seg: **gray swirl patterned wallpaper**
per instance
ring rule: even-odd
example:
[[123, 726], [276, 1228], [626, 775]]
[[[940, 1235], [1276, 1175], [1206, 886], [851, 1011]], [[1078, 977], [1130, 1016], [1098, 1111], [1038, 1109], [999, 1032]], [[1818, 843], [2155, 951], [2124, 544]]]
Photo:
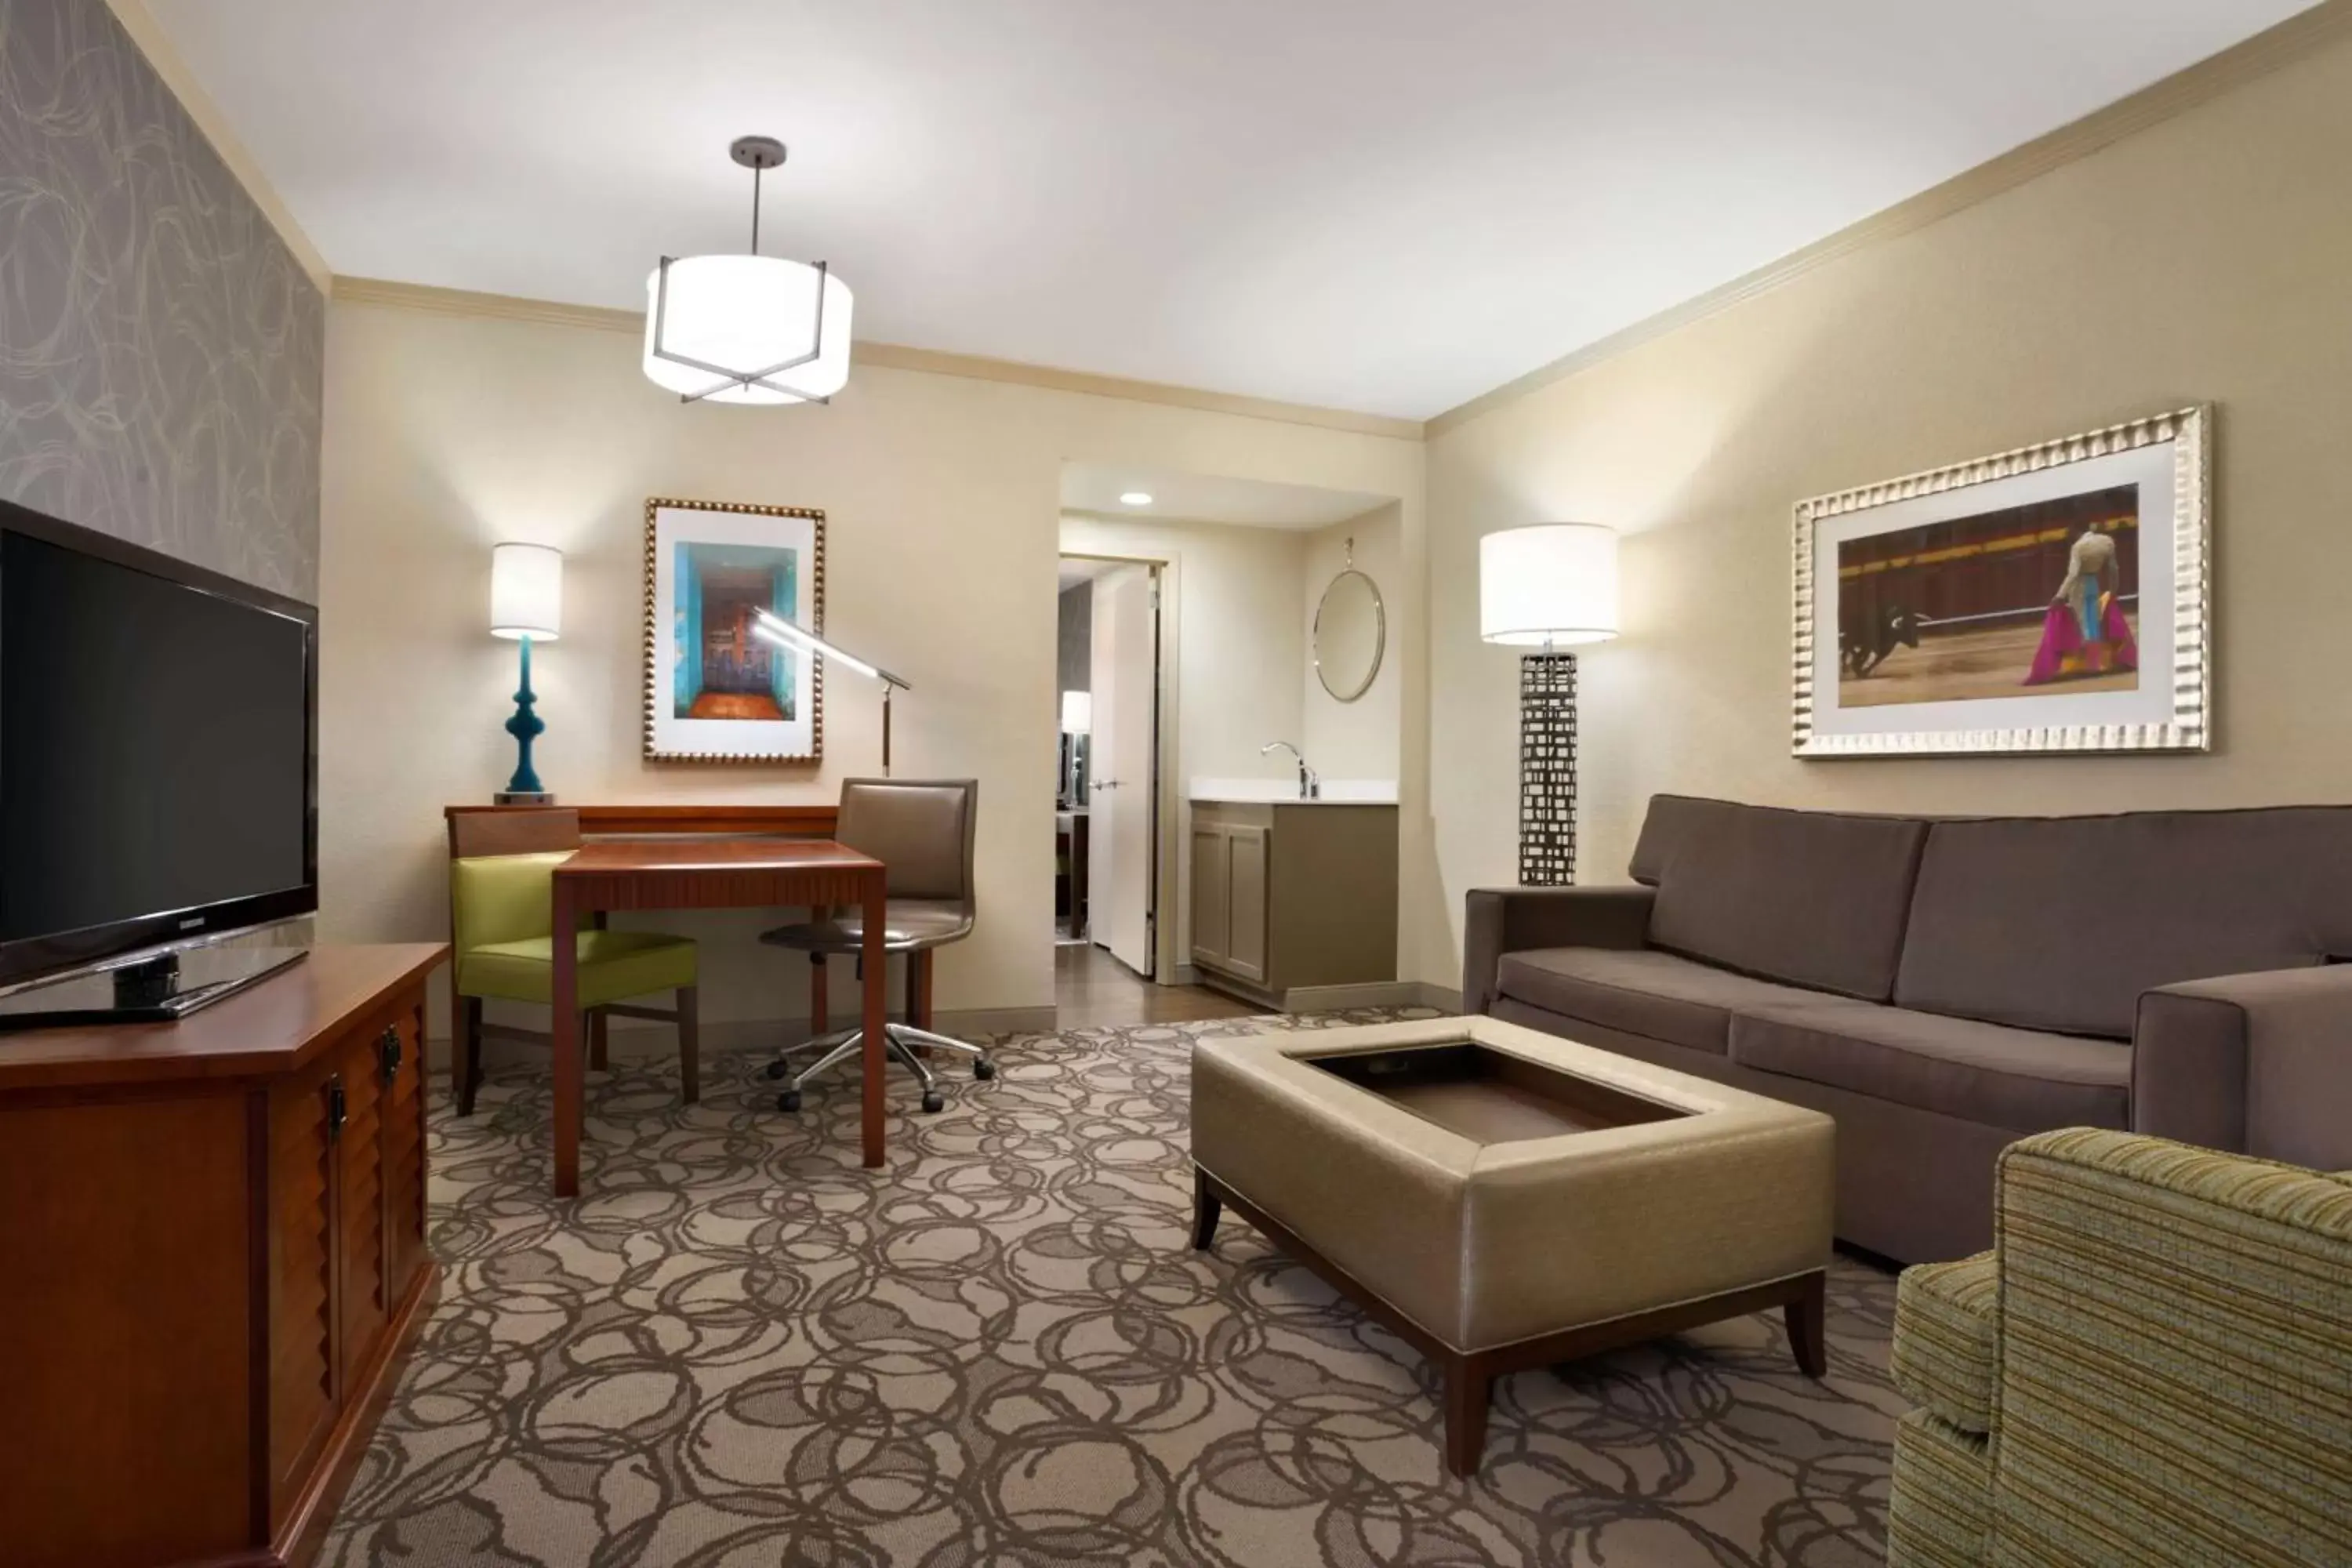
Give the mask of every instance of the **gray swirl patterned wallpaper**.
[[0, 496], [302, 598], [316, 601], [324, 300], [265, 217], [100, 0], [0, 0]]

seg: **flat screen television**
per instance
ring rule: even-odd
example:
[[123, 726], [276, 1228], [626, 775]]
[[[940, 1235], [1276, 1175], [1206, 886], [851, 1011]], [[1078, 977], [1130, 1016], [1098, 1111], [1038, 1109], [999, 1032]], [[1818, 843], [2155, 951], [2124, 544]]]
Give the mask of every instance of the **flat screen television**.
[[[198, 945], [220, 934], [315, 912], [317, 907], [316, 745], [317, 615], [313, 606], [98, 532], [0, 501], [0, 985], [131, 965], [136, 956]], [[173, 965], [165, 960], [146, 964], [148, 1013], [118, 973], [113, 1008], [88, 999], [47, 1012], [176, 1017], [171, 997], [212, 987], [153, 982]], [[42, 1011], [41, 988], [17, 991], [0, 1010], [0, 1029]]]

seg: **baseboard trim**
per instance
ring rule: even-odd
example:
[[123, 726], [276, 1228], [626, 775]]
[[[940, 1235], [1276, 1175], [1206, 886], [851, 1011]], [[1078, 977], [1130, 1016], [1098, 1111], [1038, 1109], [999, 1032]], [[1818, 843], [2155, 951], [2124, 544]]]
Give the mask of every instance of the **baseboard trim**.
[[1420, 996], [1419, 1005], [1433, 1008], [1447, 1016], [1459, 1016], [1462, 1012], [1462, 994], [1459, 988], [1424, 982], [1419, 984]]
[[1282, 996], [1282, 1011], [1293, 1014], [1325, 1012], [1370, 1007], [1416, 1006], [1422, 1005], [1422, 987], [1419, 983], [1403, 981], [1376, 982], [1293, 987]]
[[[704, 1058], [733, 1053], [774, 1053], [803, 1044], [813, 1036], [806, 1018], [789, 1020], [737, 1020], [704, 1023], [699, 1033]], [[1050, 1007], [943, 1010], [934, 1013], [932, 1028], [951, 1037], [1056, 1032], [1056, 1009]], [[676, 1033], [667, 1024], [634, 1024], [615, 1019], [608, 1028], [607, 1057], [633, 1060], [663, 1058], [676, 1054]], [[485, 1067], [507, 1067], [544, 1059], [544, 1047], [530, 1042], [489, 1039], [483, 1043]], [[427, 1066], [446, 1070], [450, 1059], [450, 1038], [436, 1034], [426, 1040]], [[844, 1013], [833, 1020], [835, 1028], [851, 1026], [855, 1018]], [[902, 1013], [891, 1012], [891, 1021], [905, 1022]]]

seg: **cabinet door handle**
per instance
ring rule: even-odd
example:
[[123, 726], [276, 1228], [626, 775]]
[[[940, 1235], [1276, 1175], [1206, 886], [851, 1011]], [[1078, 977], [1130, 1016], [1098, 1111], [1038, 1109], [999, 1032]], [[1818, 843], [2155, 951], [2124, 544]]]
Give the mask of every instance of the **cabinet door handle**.
[[337, 1076], [329, 1080], [327, 1087], [328, 1139], [330, 1142], [338, 1142], [347, 1119], [347, 1106], [345, 1091], [341, 1077]]
[[403, 1042], [398, 1029], [395, 1026], [387, 1027], [379, 1040], [379, 1053], [382, 1077], [388, 1085], [395, 1080], [403, 1059]]

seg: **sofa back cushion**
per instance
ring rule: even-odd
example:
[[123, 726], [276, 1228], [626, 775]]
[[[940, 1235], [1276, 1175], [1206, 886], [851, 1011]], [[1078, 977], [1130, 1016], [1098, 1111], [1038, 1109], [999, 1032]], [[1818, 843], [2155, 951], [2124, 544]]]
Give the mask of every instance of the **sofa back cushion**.
[[1795, 811], [1662, 795], [1654, 800], [1632, 863], [1633, 876], [1658, 888], [1648, 933], [1651, 945], [1760, 976], [1875, 1001], [1886, 1001], [1892, 994], [1927, 826], [1918, 819]]
[[2313, 965], [2352, 956], [2352, 808], [2320, 807], [1940, 821], [1931, 825], [1894, 997], [1899, 1005], [2032, 1028], [2129, 1039], [2140, 994], [2158, 986], [2211, 976]]

